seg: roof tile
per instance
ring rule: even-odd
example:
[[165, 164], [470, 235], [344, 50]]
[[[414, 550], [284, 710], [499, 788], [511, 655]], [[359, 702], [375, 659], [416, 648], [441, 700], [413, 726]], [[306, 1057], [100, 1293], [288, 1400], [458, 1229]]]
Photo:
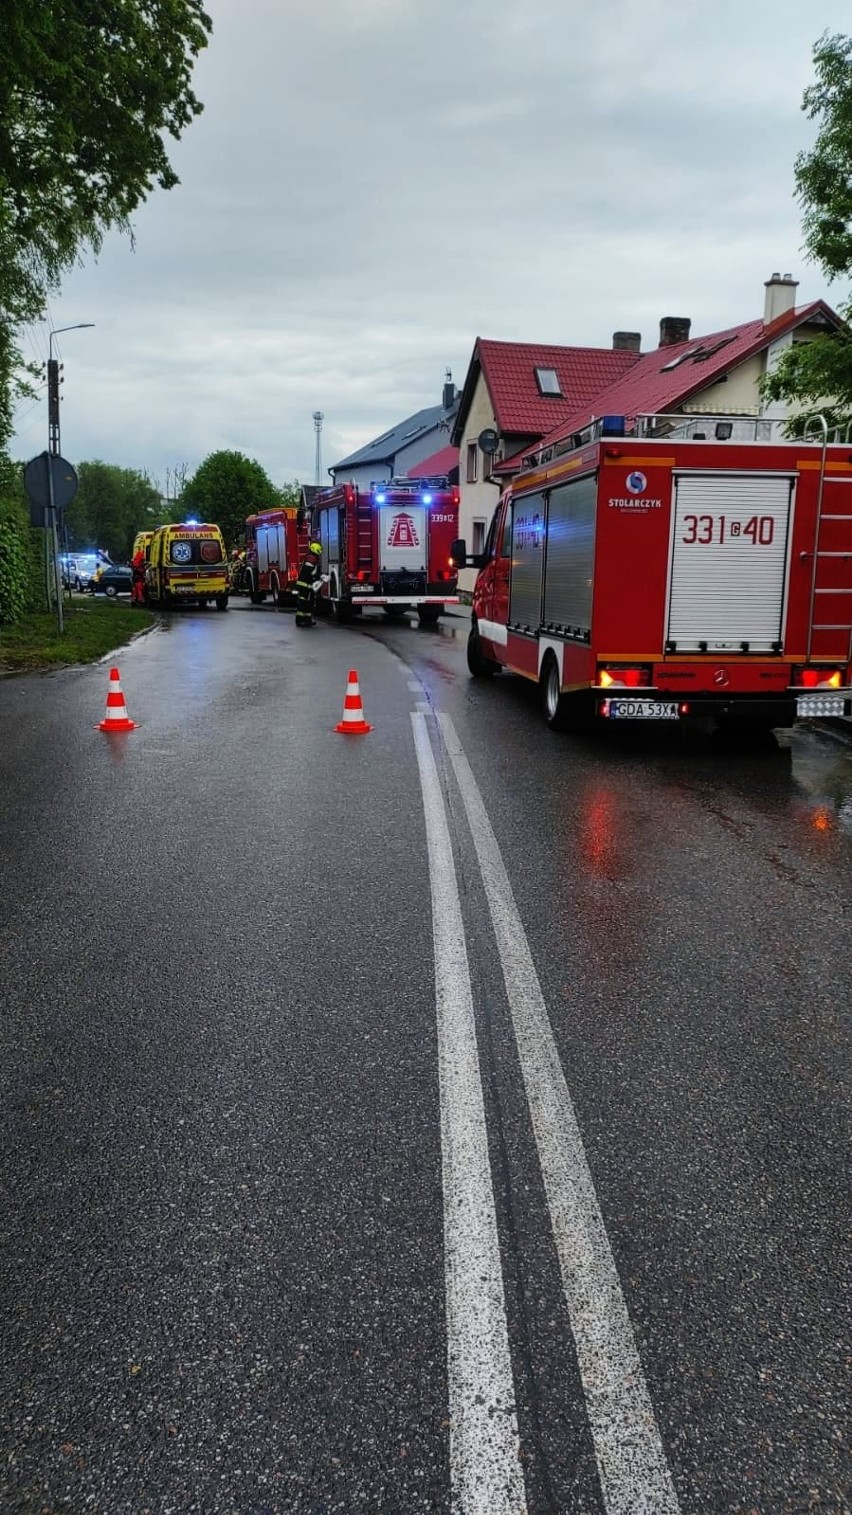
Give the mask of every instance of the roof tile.
[[[542, 436], [587, 403], [602, 389], [632, 369], [641, 356], [634, 352], [608, 349], [516, 343], [478, 339], [476, 350], [492, 401], [497, 425], [504, 434], [524, 434]], [[541, 396], [535, 374], [536, 367], [555, 369], [563, 396]]]
[[704, 389], [787, 331], [803, 323], [819, 311], [836, 321], [837, 317], [822, 300], [787, 313], [767, 326], [759, 319], [681, 343], [662, 347], [641, 356], [630, 370], [593, 395], [589, 395], [568, 415], [559, 419], [544, 436], [542, 446], [551, 445], [580, 430], [602, 415], [618, 415], [630, 420], [643, 413], [664, 413], [683, 404], [696, 392]]

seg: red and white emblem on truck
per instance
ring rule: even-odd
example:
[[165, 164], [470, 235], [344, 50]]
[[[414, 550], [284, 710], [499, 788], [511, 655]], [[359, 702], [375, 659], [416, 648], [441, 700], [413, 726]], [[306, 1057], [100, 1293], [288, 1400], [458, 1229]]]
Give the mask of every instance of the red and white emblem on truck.
[[419, 547], [420, 543], [413, 518], [408, 513], [399, 513], [393, 517], [387, 540], [387, 547]]

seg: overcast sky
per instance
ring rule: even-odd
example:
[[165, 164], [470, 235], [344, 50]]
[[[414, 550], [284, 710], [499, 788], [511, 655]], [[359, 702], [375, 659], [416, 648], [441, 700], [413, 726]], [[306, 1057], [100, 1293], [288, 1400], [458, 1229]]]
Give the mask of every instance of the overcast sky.
[[[206, 110], [171, 154], [182, 184], [153, 198], [135, 217], [136, 249], [118, 235], [68, 278], [49, 308], [54, 328], [88, 320], [97, 326], [58, 338], [63, 363], [62, 451], [73, 461], [95, 457], [149, 471], [165, 490], [167, 470], [195, 466], [212, 449], [235, 448], [257, 458], [276, 481], [314, 479], [313, 410], [324, 411], [323, 468], [417, 409], [439, 401], [446, 366], [462, 384], [475, 337], [608, 346], [615, 328], [642, 330], [644, 347], [656, 346], [661, 315], [690, 316], [696, 335], [762, 314], [764, 281], [774, 269], [800, 278], [799, 300], [840, 297], [803, 258], [791, 164], [813, 132], [799, 105], [812, 73], [811, 48], [823, 30], [850, 31], [850, 0], [713, 0], [285, 0], [208, 0], [215, 30], [194, 77]], [[20, 406], [15, 452], [27, 458], [46, 446], [46, 402]], [[26, 333], [28, 354], [46, 357], [47, 323]]]

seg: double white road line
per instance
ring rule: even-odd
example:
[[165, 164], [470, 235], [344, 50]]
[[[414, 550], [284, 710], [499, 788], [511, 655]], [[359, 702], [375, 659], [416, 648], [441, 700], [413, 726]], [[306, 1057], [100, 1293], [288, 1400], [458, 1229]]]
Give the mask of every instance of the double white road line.
[[[553, 1036], [543, 995], [503, 859], [481, 795], [451, 719], [441, 712], [436, 716], [470, 827], [496, 939], [540, 1164], [607, 1515], [678, 1515], [679, 1508], [575, 1114]], [[452, 1507], [456, 1515], [522, 1515], [526, 1508], [503, 1286], [468, 959], [448, 819], [425, 713], [411, 714], [424, 804], [432, 895], [443, 1170]]]

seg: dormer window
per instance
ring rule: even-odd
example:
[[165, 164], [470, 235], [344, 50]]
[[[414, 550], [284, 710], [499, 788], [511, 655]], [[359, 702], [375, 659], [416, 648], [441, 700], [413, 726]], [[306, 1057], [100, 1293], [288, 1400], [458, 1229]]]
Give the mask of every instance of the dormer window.
[[536, 367], [534, 371], [540, 394], [544, 396], [562, 398], [562, 392], [558, 374], [554, 368]]

